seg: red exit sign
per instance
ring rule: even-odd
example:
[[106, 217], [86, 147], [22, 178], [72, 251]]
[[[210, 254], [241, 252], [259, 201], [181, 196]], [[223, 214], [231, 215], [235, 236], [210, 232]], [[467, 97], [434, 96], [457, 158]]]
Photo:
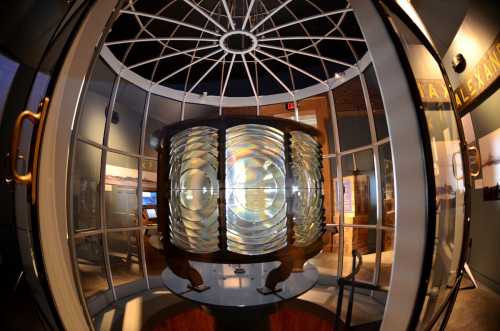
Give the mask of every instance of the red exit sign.
[[289, 111], [295, 110], [295, 104], [292, 102], [288, 102], [286, 105], [286, 109]]

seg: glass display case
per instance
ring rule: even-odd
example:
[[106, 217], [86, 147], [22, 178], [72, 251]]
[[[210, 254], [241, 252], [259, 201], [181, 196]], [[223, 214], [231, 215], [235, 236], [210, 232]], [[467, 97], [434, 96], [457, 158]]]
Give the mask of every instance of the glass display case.
[[[342, 284], [352, 284], [354, 303], [375, 307], [370, 322], [378, 322], [384, 330], [414, 328], [425, 330], [446, 322], [461, 278], [467, 230], [467, 165], [462, 162], [463, 136], [450, 97], [432, 103], [418, 92], [431, 79], [447, 90], [448, 83], [432, 46], [399, 6], [383, 1], [251, 1], [242, 5], [233, 1], [169, 2], [161, 6], [140, 1], [115, 4], [97, 2], [81, 29], [89, 38], [78, 37], [62, 68], [65, 75], [53, 90], [53, 99], [40, 150], [40, 173], [36, 178], [42, 252], [57, 307], [64, 307], [65, 300], [81, 301], [84, 309], [74, 313], [91, 324], [106, 307], [163, 287], [162, 273], [171, 270], [168, 257], [201, 255], [204, 263], [221, 262], [217, 272], [226, 276], [229, 264], [269, 262], [266, 272], [279, 267], [272, 259], [289, 250], [304, 253], [293, 268], [318, 276], [319, 282], [311, 281], [301, 298], [335, 311]], [[234, 4], [233, 12], [223, 5], [227, 2]], [[58, 262], [66, 267], [58, 273]]]

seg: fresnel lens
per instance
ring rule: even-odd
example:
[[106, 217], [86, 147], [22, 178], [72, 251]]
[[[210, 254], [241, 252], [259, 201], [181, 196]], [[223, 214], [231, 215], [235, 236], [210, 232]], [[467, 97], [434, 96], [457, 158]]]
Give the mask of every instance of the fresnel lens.
[[323, 246], [321, 238], [324, 231], [324, 217], [321, 166], [321, 148], [316, 140], [317, 132], [314, 128], [289, 120], [263, 117], [253, 118], [223, 118], [211, 120], [185, 121], [163, 129], [159, 165], [159, 217], [163, 231], [167, 264], [174, 274], [189, 281], [190, 288], [201, 292], [209, 288], [204, 282], [203, 276], [189, 261], [195, 261], [219, 264], [249, 264], [273, 261], [281, 261], [280, 265], [267, 273], [265, 285], [257, 290], [264, 294], [279, 291], [276, 285], [290, 276], [291, 272], [301, 272], [305, 261], [319, 252]]

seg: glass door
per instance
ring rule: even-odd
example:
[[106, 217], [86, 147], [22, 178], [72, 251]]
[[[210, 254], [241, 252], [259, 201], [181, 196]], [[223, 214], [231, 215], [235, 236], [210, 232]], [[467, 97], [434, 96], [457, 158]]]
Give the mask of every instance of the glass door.
[[[2, 215], [1, 250], [3, 275], [6, 280], [4, 284], [17, 300], [11, 300], [6, 312], [10, 317], [8, 322], [7, 329], [32, 329], [36, 323], [48, 329], [63, 329], [46, 280], [46, 275], [40, 243], [36, 204], [33, 193], [36, 189], [37, 152], [40, 145], [43, 126], [43, 118], [50, 102], [50, 97], [69, 43], [73, 40], [75, 30], [79, 25], [89, 6], [89, 1], [63, 1], [49, 0], [41, 2], [22, 1], [2, 3], [0, 9], [0, 141], [5, 142], [1, 147], [1, 168], [0, 197], [3, 204]], [[15, 303], [23, 302], [22, 309]]]
[[414, 95], [423, 126], [424, 141], [428, 140], [432, 165], [428, 178], [433, 182], [429, 189], [429, 199], [435, 194], [435, 201], [429, 201], [429, 209], [424, 270], [421, 280], [420, 290], [413, 316], [413, 326], [420, 330], [428, 330], [444, 326], [454, 301], [462, 275], [464, 249], [468, 222], [466, 222], [468, 193], [467, 172], [463, 163], [464, 145], [463, 131], [457, 117], [449, 90], [449, 84], [436, 53], [421, 31], [397, 5], [388, 4], [384, 1], [380, 8], [387, 19], [386, 23], [392, 31], [396, 47], [400, 49], [400, 56], [407, 58], [406, 69], [410, 84], [413, 83]]

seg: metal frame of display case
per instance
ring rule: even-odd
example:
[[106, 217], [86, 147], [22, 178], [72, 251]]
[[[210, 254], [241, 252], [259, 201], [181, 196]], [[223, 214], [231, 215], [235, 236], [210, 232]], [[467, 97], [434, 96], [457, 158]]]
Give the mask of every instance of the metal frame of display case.
[[[463, 166], [465, 191], [464, 202], [464, 231], [461, 250], [461, 255], [459, 260], [456, 280], [447, 298], [432, 319], [425, 330], [431, 330], [444, 312], [444, 317], [439, 327], [440, 330], [444, 330], [451, 313], [460, 285], [469, 248], [470, 216], [470, 196], [471, 188], [469, 162], [467, 158], [467, 150], [462, 123], [458, 116], [456, 104], [453, 96], [454, 94], [450, 82], [438, 53], [427, 37], [418, 26], [396, 2], [385, 0], [372, 0], [396, 48], [402, 66], [405, 72], [414, 103], [418, 106], [417, 116], [421, 127], [421, 133], [424, 140], [430, 141], [426, 120], [423, 111], [423, 102], [419, 92], [414, 73], [404, 49], [405, 48], [397, 32], [390, 19], [390, 15], [385, 8], [393, 12], [417, 38], [431, 55], [439, 68], [447, 89], [456, 123], [459, 129], [461, 157]], [[435, 180], [433, 166], [433, 158], [430, 144], [424, 144], [427, 173], [427, 185], [429, 197], [427, 235], [423, 267], [418, 294], [413, 313], [410, 322], [409, 329], [415, 329], [419, 323], [419, 319], [427, 292], [427, 287], [432, 269], [436, 220]]]
[[[335, 159], [337, 164], [333, 170], [337, 178], [342, 178], [342, 168], [341, 159], [354, 153], [371, 150], [374, 154], [374, 167], [379, 168], [379, 161], [375, 152], [378, 148], [384, 145], [390, 145], [390, 137], [378, 139], [374, 132], [370, 132], [372, 143], [370, 144], [342, 151], [339, 146], [339, 133], [337, 129], [337, 123], [335, 109], [335, 104], [332, 91], [352, 79], [361, 79], [370, 128], [374, 126], [374, 120], [363, 72], [372, 64], [369, 54], [365, 54], [358, 62], [356, 73], [351, 69], [344, 72], [343, 78], [334, 82], [327, 94], [327, 98], [332, 118], [333, 136], [335, 143], [335, 150], [333, 154], [327, 154], [323, 157], [330, 162]], [[90, 317], [112, 301], [118, 301], [123, 297], [136, 292], [139, 288], [145, 290], [152, 289], [160, 285], [154, 276], [149, 275], [147, 266], [143, 268], [146, 284], [143, 288], [141, 283], [130, 287], [125, 291], [116, 292], [123, 286], [112, 285], [111, 274], [107, 273], [109, 289], [104, 293], [99, 294], [97, 300], [86, 301], [81, 285], [78, 286], [83, 304], [88, 307]], [[393, 232], [396, 228], [382, 225], [382, 221], [378, 220], [376, 225], [365, 225], [357, 227], [353, 225], [343, 223], [343, 200], [342, 187], [338, 186], [336, 192], [338, 199], [337, 203], [340, 223], [327, 224], [326, 233], [338, 233], [340, 237], [339, 258], [338, 269], [342, 271], [343, 261], [343, 255], [342, 234], [344, 226], [348, 228], [357, 228], [372, 229], [378, 232], [389, 231]], [[115, 149], [103, 144], [95, 142], [78, 135], [78, 119], [81, 113], [76, 113], [74, 136], [74, 145], [78, 142], [98, 148], [103, 153], [111, 152], [143, 160], [157, 161], [156, 157], [144, 155], [146, 121], [142, 124], [141, 147], [141, 154], [136, 154]], [[116, 231], [130, 231], [143, 229], [141, 225], [133, 227], [111, 229], [103, 228], [92, 231], [76, 231], [70, 235], [71, 249], [74, 260], [73, 267], [77, 284], [81, 284], [76, 257], [75, 239], [98, 234], [106, 235], [107, 232]], [[106, 57], [103, 62], [116, 73], [115, 81], [130, 78], [113, 63], [108, 63]], [[373, 279], [370, 283], [379, 284], [381, 246], [377, 243], [377, 252], [378, 256]], [[146, 89], [148, 101], [152, 94], [170, 99], [169, 95], [156, 94], [150, 90]], [[149, 116], [148, 111], [149, 105], [147, 101], [144, 113], [145, 119]], [[100, 55], [97, 51], [91, 63], [95, 64]], [[92, 66], [88, 69], [86, 78], [91, 77], [92, 72]], [[73, 230], [73, 220], [70, 212], [70, 229]], [[380, 182], [380, 171], [376, 171], [377, 182]], [[142, 180], [139, 178], [138, 194], [141, 194], [140, 189]], [[141, 251], [144, 251], [144, 246], [143, 238], [141, 238]], [[139, 177], [142, 170], [142, 162], [139, 162]], [[71, 187], [68, 193], [68, 201], [71, 201]], [[107, 29], [111, 28], [112, 20], [109, 21]], [[377, 210], [382, 209], [382, 205], [377, 205]], [[85, 84], [82, 90], [86, 91]], [[69, 176], [67, 181], [72, 182]], [[140, 83], [133, 80], [134, 84]], [[113, 109], [112, 103], [109, 110]], [[107, 262], [105, 266], [109, 270]], [[105, 246], [106, 252], [109, 247]], [[137, 87], [143, 88], [141, 84]], [[381, 187], [377, 187], [378, 192]], [[88, 82], [87, 78], [84, 84]], [[72, 156], [69, 161], [72, 162]]]
[[284, 134], [284, 150], [286, 174], [285, 179], [286, 187], [291, 187], [292, 176], [290, 146], [290, 131], [300, 131], [316, 137], [320, 133], [314, 128], [292, 120], [261, 116], [236, 117], [231, 116], [202, 120], [187, 120], [164, 127], [158, 135], [161, 139], [158, 162], [158, 212], [159, 228], [163, 235], [163, 239], [167, 264], [176, 275], [190, 280], [193, 289], [204, 290], [202, 277], [195, 269], [189, 265], [189, 261], [197, 261], [215, 263], [239, 264], [278, 261], [282, 264], [267, 275], [266, 286], [271, 292], [275, 291], [277, 283], [286, 279], [292, 271], [297, 272], [302, 271], [303, 266], [306, 261], [319, 253], [323, 247], [322, 236], [326, 232], [324, 212], [324, 208], [322, 205], [322, 219], [321, 236], [306, 247], [299, 247], [293, 246], [293, 221], [290, 209], [292, 205], [292, 197], [287, 189], [286, 193], [287, 209], [287, 246], [274, 252], [258, 255], [245, 255], [227, 250], [226, 234], [225, 193], [219, 194], [218, 202], [219, 214], [219, 250], [213, 253], [196, 253], [184, 251], [173, 244], [170, 240], [170, 230], [168, 225], [170, 212], [168, 205], [170, 198], [170, 180], [169, 176], [170, 164], [170, 138], [181, 131], [197, 126], [205, 126], [217, 129], [219, 138], [218, 155], [218, 170], [219, 192], [225, 192], [226, 134], [226, 129], [240, 125], [249, 124], [257, 124], [264, 125], [281, 130]]
[[[55, 95], [51, 115], [48, 119], [48, 125], [52, 130], [49, 132], [69, 132], [69, 128], [73, 128], [73, 123], [75, 124], [75, 128], [72, 133], [63, 136], [61, 140], [61, 135], [56, 136], [48, 133], [48, 137], [44, 137], [45, 153], [42, 157], [42, 166], [43, 170], [40, 174], [40, 182], [44, 189], [39, 199], [46, 203], [46, 207], [41, 207], [39, 213], [39, 217], [42, 229], [40, 238], [45, 239], [46, 246], [45, 247], [44, 258], [47, 258], [47, 252], [54, 254], [50, 258], [48, 268], [48, 272], [54, 272], [54, 266], [66, 262], [61, 259], [57, 260], [60, 255], [54, 253], [55, 250], [49, 247], [50, 239], [50, 234], [54, 233], [59, 236], [54, 241], [57, 246], [60, 240], [63, 244], [56, 247], [70, 247], [70, 251], [68, 254], [73, 259], [72, 264], [72, 273], [67, 272], [66, 275], [74, 276], [74, 284], [68, 284], [64, 282], [58, 284], [57, 288], [53, 290], [56, 303], [60, 304], [68, 301], [64, 298], [61, 298], [61, 293], [70, 293], [66, 296], [70, 296], [74, 291], [79, 298], [83, 308], [83, 312], [74, 312], [74, 315], [67, 315], [81, 317], [80, 315], [85, 315], [90, 329], [92, 328], [91, 317], [91, 313], [87, 309], [87, 301], [84, 296], [82, 290], [76, 257], [75, 244], [75, 238], [84, 237], [87, 235], [104, 234], [111, 230], [102, 228], [97, 231], [81, 232], [74, 232], [72, 214], [70, 209], [72, 196], [71, 194], [72, 190], [70, 184], [72, 181], [71, 170], [74, 163], [73, 156], [75, 153], [75, 148], [76, 142], [94, 146], [99, 149], [104, 153], [113, 152], [134, 157], [140, 160], [147, 159], [156, 159], [143, 154], [145, 123], [142, 124], [142, 132], [141, 151], [138, 155], [112, 149], [104, 144], [96, 143], [86, 140], [78, 135], [77, 129], [78, 125], [78, 118], [82, 112], [78, 111], [75, 105], [78, 100], [82, 100], [79, 93], [85, 90], [85, 84], [88, 82], [92, 68], [86, 67], [85, 69], [79, 68], [79, 71], [73, 68], [74, 64], [68, 63], [64, 63], [70, 73], [77, 71], [78, 75], [74, 75], [76, 82], [72, 85], [64, 81], [64, 76], [62, 82], [58, 82]], [[90, 60], [87, 53], [78, 54], [80, 65], [90, 63], [94, 63], [99, 54], [99, 47], [104, 41], [107, 33], [97, 28], [84, 30], [90, 37], [96, 39], [86, 43], [79, 40], [75, 44], [81, 43], [85, 45], [87, 50], [97, 50]], [[388, 138], [377, 141], [375, 136], [376, 142], [354, 150], [344, 151], [336, 150], [335, 154], [329, 155], [328, 158], [337, 158], [337, 175], [342, 175], [342, 166], [339, 160], [343, 156], [355, 151], [364, 150], [372, 150], [379, 147], [382, 143], [388, 143]], [[360, 61], [359, 66], [359, 71], [352, 75], [354, 70], [348, 71], [345, 79], [360, 76], [361, 81], [365, 79], [360, 74], [367, 62]], [[53, 177], [53, 173], [62, 174], [67, 174], [67, 184], [61, 180], [54, 184], [50, 182]], [[102, 16], [107, 14], [111, 15], [111, 10], [107, 8], [103, 11], [90, 14], [91, 17], [103, 17], [104, 21], [109, 18]], [[338, 199], [341, 224], [336, 224], [331, 227], [339, 226], [341, 230], [344, 226], [342, 222], [342, 194], [339, 194]], [[335, 121], [334, 126], [336, 126], [334, 106], [334, 102], [329, 89], [328, 94], [332, 115], [332, 120]], [[144, 276], [146, 283], [144, 290], [151, 288], [147, 269], [144, 269]], [[119, 300], [126, 294], [130, 294], [133, 292], [119, 291], [118, 295], [113, 298], [113, 302]], [[140, 225], [137, 227], [111, 229], [114, 231], [129, 231], [141, 229]], [[53, 225], [61, 223], [68, 227], [67, 232], [61, 231]], [[111, 66], [115, 69], [119, 79], [125, 77], [118, 67]], [[338, 145], [339, 137], [338, 132], [334, 128], [335, 144]], [[138, 195], [141, 189], [140, 184], [141, 163], [139, 161], [139, 178]], [[66, 315], [64, 321], [70, 325], [83, 325], [84, 323], [77, 324], [75, 323], [71, 324]], [[67, 308], [74, 307], [78, 310], [82, 310], [77, 304], [67, 305]], [[344, 82], [339, 79], [338, 84], [332, 84], [330, 88], [334, 88]], [[402, 137], [401, 135], [391, 135], [391, 139], [398, 139]], [[342, 246], [339, 250], [340, 254], [339, 258], [341, 267], [342, 252]], [[385, 229], [379, 224], [377, 224], [377, 231]], [[110, 283], [110, 291], [118, 287]], [[113, 20], [110, 19], [106, 29], [110, 28]], [[148, 100], [153, 91], [146, 89], [148, 93]], [[343, 189], [339, 186], [336, 192], [340, 193]], [[371, 111], [367, 109], [369, 117], [373, 115]], [[405, 59], [405, 54], [400, 54], [401, 59]], [[68, 164], [59, 161], [68, 159]], [[148, 115], [146, 108], [144, 115], [146, 119]], [[378, 167], [378, 159], [376, 159], [375, 167]], [[107, 280], [110, 280], [111, 275], [107, 274]], [[56, 270], [62, 275], [60, 267]], [[55, 204], [59, 208], [51, 208]], [[141, 243], [141, 251], [145, 250]], [[394, 150], [395, 154], [402, 151]], [[111, 2], [119, 3], [117, 1], [106, 1]], [[377, 205], [377, 208], [382, 208], [382, 206]], [[67, 143], [71, 141], [71, 146]], [[56, 164], [54, 160], [59, 160]], [[367, 54], [366, 58], [371, 57]], [[54, 202], [50, 203], [51, 198]], [[81, 71], [85, 73], [80, 75]], [[50, 279], [54, 284], [54, 280]], [[145, 105], [148, 107], [149, 103]], [[68, 220], [66, 223], [66, 216]], [[61, 252], [65, 250], [58, 250]]]

